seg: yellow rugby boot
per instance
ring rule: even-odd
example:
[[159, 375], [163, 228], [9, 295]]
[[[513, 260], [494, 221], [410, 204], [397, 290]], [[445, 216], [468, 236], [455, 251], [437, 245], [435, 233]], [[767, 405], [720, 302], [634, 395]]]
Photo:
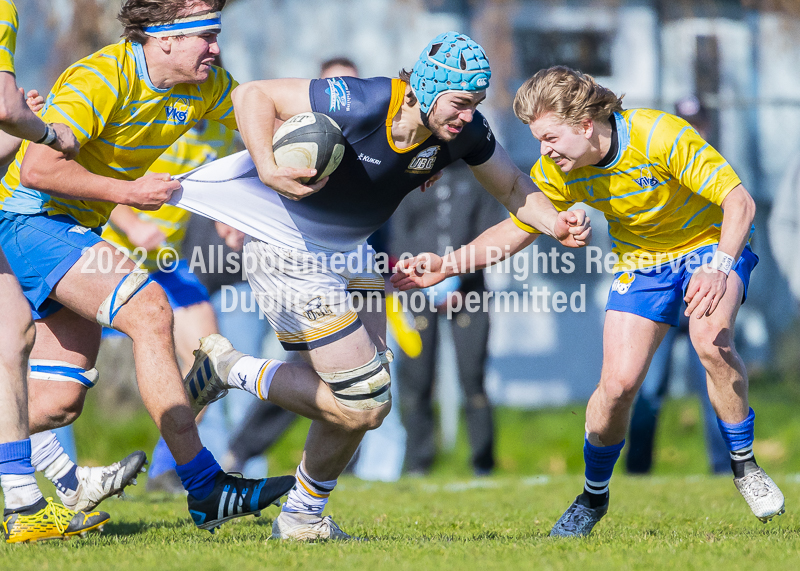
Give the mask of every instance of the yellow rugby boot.
[[96, 529], [102, 532], [102, 527], [109, 521], [110, 517], [107, 513], [98, 511], [86, 512], [82, 511], [74, 512], [60, 504], [53, 502], [51, 497], [40, 501], [24, 511], [34, 513], [5, 512], [2, 521], [4, 535], [7, 543], [33, 542], [50, 539], [66, 539], [75, 535], [83, 536], [88, 532]]

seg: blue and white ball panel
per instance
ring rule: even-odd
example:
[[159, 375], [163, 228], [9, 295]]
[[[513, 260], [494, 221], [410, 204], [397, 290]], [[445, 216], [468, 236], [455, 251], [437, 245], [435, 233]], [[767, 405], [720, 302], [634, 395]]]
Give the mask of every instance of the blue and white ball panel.
[[6, 212], [0, 214], [0, 246], [5, 254], [12, 269], [16, 276], [31, 307], [33, 319], [41, 319], [53, 313], [63, 306], [47, 298], [58, 282], [80, 258], [85, 250], [102, 241], [99, 228], [90, 228], [82, 226], [66, 215], [49, 216], [45, 214], [28, 215]]
[[[656, 322], [666, 323], [673, 326], [678, 326], [681, 312], [684, 305], [683, 299], [691, 277], [702, 265], [702, 260], [710, 260], [718, 245], [710, 245], [698, 249], [682, 257], [673, 264], [664, 264], [658, 267], [616, 274], [609, 293], [606, 310], [614, 310], [638, 315]], [[746, 298], [751, 273], [758, 262], [758, 257], [747, 245], [733, 269], [742, 281], [744, 288], [742, 303]]]
[[200, 281], [197, 275], [190, 271], [189, 264], [185, 259], [181, 259], [179, 262], [162, 271], [158, 271], [150, 273], [150, 279], [161, 285], [167, 296], [170, 305], [173, 310], [203, 302], [208, 302], [210, 298], [207, 289]]

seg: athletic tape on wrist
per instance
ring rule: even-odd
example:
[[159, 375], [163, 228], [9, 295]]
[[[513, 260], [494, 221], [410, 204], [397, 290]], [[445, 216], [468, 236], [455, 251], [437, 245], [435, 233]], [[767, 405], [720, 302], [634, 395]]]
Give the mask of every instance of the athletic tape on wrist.
[[710, 264], [711, 268], [722, 272], [728, 275], [734, 266], [735, 260], [733, 257], [719, 250], [716, 250]]

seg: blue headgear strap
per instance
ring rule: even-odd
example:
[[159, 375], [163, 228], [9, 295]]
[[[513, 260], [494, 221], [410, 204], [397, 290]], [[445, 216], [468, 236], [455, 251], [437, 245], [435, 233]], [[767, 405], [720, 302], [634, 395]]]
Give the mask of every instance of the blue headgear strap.
[[447, 91], [460, 91], [469, 92], [482, 91], [488, 88], [491, 75], [489, 62], [482, 47], [466, 35], [451, 31], [438, 36], [424, 49], [414, 67], [410, 79], [410, 84], [419, 102], [423, 121], [427, 122], [427, 116], [438, 96]]
[[147, 35], [153, 37], [186, 36], [199, 35], [209, 33], [217, 33], [221, 32], [221, 11], [203, 14], [198, 16], [190, 16], [182, 18], [178, 18], [170, 22], [163, 22], [144, 27], [143, 31]]

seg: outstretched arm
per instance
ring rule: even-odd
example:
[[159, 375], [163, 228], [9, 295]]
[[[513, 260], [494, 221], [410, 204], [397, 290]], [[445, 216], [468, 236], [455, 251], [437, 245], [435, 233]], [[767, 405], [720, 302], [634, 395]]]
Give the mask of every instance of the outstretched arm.
[[279, 168], [275, 161], [272, 145], [276, 119], [285, 121], [295, 115], [312, 110], [309, 94], [310, 79], [278, 79], [254, 81], [239, 85], [232, 94], [238, 129], [258, 171], [260, 180], [265, 184], [284, 196], [293, 200], [298, 200], [321, 189], [328, 180], [323, 179], [312, 185], [303, 185], [297, 179], [316, 175], [316, 169]]
[[538, 189], [529, 176], [521, 172], [511, 160], [507, 153], [498, 143], [495, 152], [489, 160], [482, 164], [471, 168], [477, 180], [489, 192], [522, 222], [535, 230], [551, 236], [568, 247], [581, 247], [586, 245], [591, 235], [588, 218], [582, 210], [566, 212], [558, 212], [547, 197]]
[[23, 89], [17, 87], [15, 75], [3, 70], [0, 74], [0, 129], [11, 136], [32, 141], [38, 141], [42, 139], [51, 139], [48, 144], [54, 149], [64, 152], [67, 158], [74, 158], [78, 153], [79, 145], [71, 129], [66, 125], [59, 123], [47, 124], [37, 117], [26, 102], [26, 96]]
[[417, 288], [422, 288], [437, 284], [450, 276], [478, 271], [506, 259], [534, 242], [539, 235], [522, 230], [509, 218], [486, 230], [470, 243], [444, 257], [431, 253], [426, 253], [402, 260], [394, 267], [396, 272], [391, 278], [392, 284], [401, 291]]

